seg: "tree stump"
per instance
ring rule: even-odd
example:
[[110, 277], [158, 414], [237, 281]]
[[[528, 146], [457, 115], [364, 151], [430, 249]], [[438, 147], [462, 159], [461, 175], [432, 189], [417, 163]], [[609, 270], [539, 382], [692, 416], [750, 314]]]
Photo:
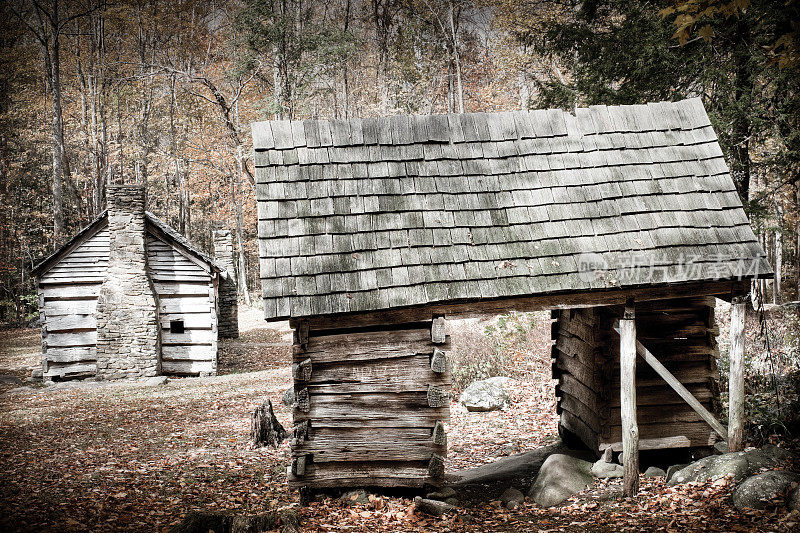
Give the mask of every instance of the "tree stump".
[[273, 407], [270, 400], [266, 400], [262, 405], [256, 408], [252, 414], [251, 419], [251, 441], [254, 448], [266, 446], [270, 446], [277, 448], [283, 440], [287, 437], [288, 433], [283, 427], [274, 415]]

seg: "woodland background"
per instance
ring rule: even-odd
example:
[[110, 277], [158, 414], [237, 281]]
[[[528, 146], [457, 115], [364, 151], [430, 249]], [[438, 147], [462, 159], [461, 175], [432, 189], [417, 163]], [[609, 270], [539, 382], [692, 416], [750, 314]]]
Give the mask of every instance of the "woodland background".
[[355, 117], [506, 110], [638, 103], [701, 96], [715, 126], [746, 209], [779, 277], [761, 288], [766, 301], [800, 299], [800, 0], [680, 0], [676, 1], [574, 0], [0, 0], [0, 323], [29, 323], [36, 317], [36, 296], [30, 267], [103, 211], [107, 183], [147, 182], [150, 210], [206, 249], [210, 249], [210, 230], [225, 226], [236, 231], [241, 286], [257, 291], [256, 215], [249, 124], [254, 120]]

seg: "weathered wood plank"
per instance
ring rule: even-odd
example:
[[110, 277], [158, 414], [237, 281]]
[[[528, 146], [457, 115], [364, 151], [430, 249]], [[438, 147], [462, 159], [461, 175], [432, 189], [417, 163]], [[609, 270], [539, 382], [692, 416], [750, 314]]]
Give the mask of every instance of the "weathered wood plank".
[[[311, 357], [314, 363], [323, 363], [347, 361], [359, 361], [403, 357], [420, 354], [428, 355], [433, 353], [429, 330], [420, 328], [404, 330], [368, 332], [353, 334], [340, 334], [321, 336], [310, 336], [306, 351], [294, 355], [296, 360], [301, 360], [307, 357]], [[444, 345], [439, 348], [446, 349], [448, 345]]]
[[158, 295], [164, 295], [199, 296], [208, 296], [210, 289], [209, 284], [205, 283], [190, 283], [168, 282], [153, 282]]
[[294, 476], [290, 471], [287, 475], [290, 487], [307, 486], [316, 488], [349, 487], [422, 487], [428, 480], [428, 466], [427, 461], [412, 462], [402, 461], [372, 461], [370, 462], [336, 462], [312, 463], [306, 466], [305, 476], [300, 477]]
[[93, 314], [76, 314], [50, 315], [47, 316], [47, 325], [49, 333], [79, 331], [87, 331], [96, 330], [96, 320]]
[[625, 496], [633, 497], [638, 493], [639, 483], [639, 451], [638, 447], [639, 433], [637, 422], [636, 399], [636, 356], [637, 348], [634, 303], [630, 301], [626, 304], [624, 317], [619, 323], [620, 345], [620, 369], [621, 438], [623, 445], [623, 464], [624, 468], [623, 491]]
[[66, 348], [48, 347], [47, 351], [43, 354], [43, 358], [48, 361], [55, 363], [70, 363], [77, 362], [96, 361], [96, 350], [94, 346], [88, 346], [84, 347], [72, 347]]
[[440, 455], [446, 454], [446, 448], [435, 444], [431, 438], [431, 428], [379, 428], [369, 429], [313, 428], [311, 432], [312, 437], [292, 447], [292, 456], [312, 454], [314, 463], [337, 461], [343, 462], [352, 461], [390, 460], [395, 461], [427, 461], [434, 452]]
[[202, 361], [211, 359], [214, 352], [213, 347], [209, 345], [162, 345], [162, 359], [167, 360], [195, 360]]
[[50, 300], [44, 303], [43, 308], [47, 317], [68, 316], [75, 314], [92, 315], [96, 312], [97, 302], [96, 298], [82, 300]]
[[745, 341], [744, 330], [746, 306], [746, 297], [741, 297], [733, 300], [731, 308], [730, 327], [730, 351], [729, 398], [729, 414], [728, 443], [731, 452], [742, 450], [744, 445], [744, 425], [745, 421], [744, 398], [745, 391], [744, 374], [744, 353]]
[[410, 392], [394, 394], [310, 394], [309, 412], [303, 412], [295, 408], [294, 423], [309, 419], [314, 427], [433, 427], [437, 421], [449, 419], [449, 405], [438, 408], [428, 407], [427, 394]]
[[212, 317], [210, 313], [210, 308], [208, 308], [205, 313], [166, 313], [160, 314], [159, 319], [162, 328], [169, 330], [172, 321], [183, 321], [185, 328], [190, 330], [203, 329], [211, 330], [212, 324]]
[[316, 364], [310, 379], [303, 384], [308, 387], [310, 392], [339, 394], [346, 393], [382, 392], [387, 393], [420, 391], [427, 392], [429, 384], [436, 384], [445, 388], [451, 384], [450, 373], [434, 373], [430, 368], [427, 355], [414, 355], [389, 359], [382, 359], [352, 363], [347, 362]]
[[213, 363], [210, 361], [184, 361], [164, 360], [162, 363], [162, 372], [165, 374], [187, 374], [210, 373], [215, 370]]
[[100, 283], [94, 283], [82, 285], [70, 284], [49, 284], [40, 282], [39, 287], [44, 292], [45, 301], [52, 300], [85, 300], [89, 298], [97, 298], [101, 285]]
[[95, 346], [97, 337], [96, 331], [79, 331], [81, 332], [69, 333], [56, 333], [54, 334], [48, 333], [46, 340], [48, 349], [56, 347]]
[[196, 329], [188, 329], [181, 333], [173, 333], [165, 329], [161, 332], [162, 344], [167, 345], [171, 345], [180, 344], [184, 345], [193, 344], [210, 344], [216, 339], [216, 332], [210, 330]]
[[47, 370], [43, 372], [43, 376], [51, 378], [54, 377], [65, 377], [81, 375], [88, 375], [95, 374], [97, 369], [96, 363], [70, 363], [72, 364], [60, 365], [50, 365]]

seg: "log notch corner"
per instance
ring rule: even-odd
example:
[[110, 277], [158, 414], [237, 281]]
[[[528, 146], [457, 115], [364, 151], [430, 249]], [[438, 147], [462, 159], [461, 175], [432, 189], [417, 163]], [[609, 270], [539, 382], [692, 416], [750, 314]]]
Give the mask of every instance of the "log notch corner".
[[345, 327], [333, 329], [316, 328], [307, 320], [292, 321], [294, 336], [292, 369], [296, 399], [291, 444], [291, 464], [288, 469], [289, 485], [304, 492], [331, 487], [421, 487], [426, 484], [439, 485], [444, 475], [447, 440], [445, 424], [449, 418], [450, 365], [448, 361], [449, 340], [444, 317], [433, 317], [431, 321], [360, 327], [351, 319]]

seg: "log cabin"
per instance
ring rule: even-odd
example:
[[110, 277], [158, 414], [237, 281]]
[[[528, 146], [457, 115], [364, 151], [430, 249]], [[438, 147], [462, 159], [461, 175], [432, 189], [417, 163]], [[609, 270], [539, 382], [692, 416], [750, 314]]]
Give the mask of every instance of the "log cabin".
[[[293, 375], [296, 396], [289, 485], [306, 490], [350, 486], [418, 486], [441, 483], [444, 470], [449, 377], [447, 318], [551, 309], [554, 365], [562, 436], [582, 443], [599, 453], [609, 448], [624, 451], [626, 469], [637, 469], [638, 449], [708, 447], [727, 434], [719, 422], [714, 297], [732, 300], [748, 292], [751, 280], [772, 275], [733, 184], [714, 130], [699, 98], [628, 106], [592, 106], [572, 113], [556, 110], [353, 119], [255, 122], [252, 126], [257, 191], [260, 272], [266, 320], [289, 320], [294, 332]], [[636, 365], [636, 353], [648, 364]]]
[[[220, 311], [219, 285], [229, 283], [233, 274], [145, 209], [145, 191], [142, 186], [117, 186], [107, 188], [108, 210], [35, 267], [42, 329], [42, 368], [44, 378], [52, 380], [93, 377], [100, 379], [130, 379], [160, 375], [208, 375], [216, 373], [220, 314], [226, 331], [235, 332], [236, 308]], [[233, 250], [223, 247], [222, 252]]]

